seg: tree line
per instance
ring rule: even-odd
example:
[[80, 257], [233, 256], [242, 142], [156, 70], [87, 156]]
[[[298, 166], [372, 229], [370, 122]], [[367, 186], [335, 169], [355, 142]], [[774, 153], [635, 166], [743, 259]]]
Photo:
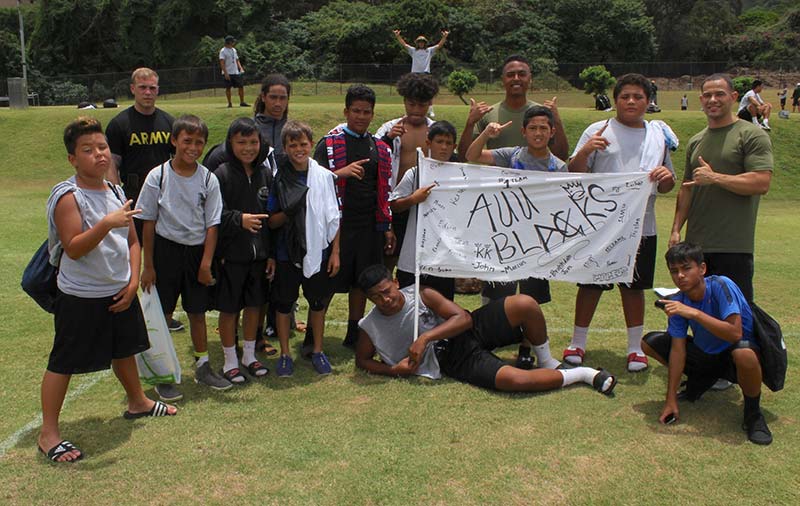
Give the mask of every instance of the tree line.
[[[777, 61], [797, 60], [797, 49], [800, 45], [800, 7], [795, 0], [530, 0], [375, 0], [371, 1], [185, 0], [43, 0], [23, 6], [31, 80], [60, 75], [128, 71], [142, 65], [158, 68], [216, 65], [223, 37], [229, 33], [237, 37], [239, 55], [248, 72], [259, 75], [278, 70], [293, 78], [336, 79], [339, 65], [408, 63], [408, 56], [395, 41], [390, 30], [399, 28], [409, 40], [422, 33], [435, 44], [442, 29], [451, 30], [450, 38], [435, 63], [446, 73], [461, 67], [493, 68], [512, 52], [527, 55], [536, 71], [556, 70], [556, 62], [669, 61], [747, 61], [765, 66]], [[0, 9], [0, 79], [21, 75], [17, 8]]]

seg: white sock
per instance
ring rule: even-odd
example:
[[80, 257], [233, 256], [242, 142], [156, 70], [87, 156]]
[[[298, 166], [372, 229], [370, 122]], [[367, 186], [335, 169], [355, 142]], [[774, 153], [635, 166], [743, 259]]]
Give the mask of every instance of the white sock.
[[765, 126], [769, 126], [769, 120], [764, 118], [763, 123]]
[[570, 345], [577, 348], [586, 349], [586, 345], [588, 336], [588, 327], [574, 326], [573, 335], [571, 340]]
[[238, 363], [236, 351], [236, 346], [227, 347], [223, 346], [224, 362], [223, 371], [226, 372], [233, 369], [238, 368]]
[[588, 367], [578, 367], [570, 369], [559, 369], [563, 377], [562, 388], [575, 383], [582, 382], [591, 385], [595, 376], [598, 372], [598, 370]]
[[643, 354], [641, 346], [641, 342], [643, 334], [643, 327], [641, 324], [640, 326], [630, 327], [627, 328], [628, 344], [628, 354], [632, 353]]
[[540, 368], [555, 369], [560, 365], [560, 362], [552, 357], [549, 344], [549, 339], [540, 345], [535, 345], [532, 347], [537, 358], [537, 364]]
[[245, 340], [243, 344], [242, 362], [246, 367], [257, 360], [255, 354], [255, 347], [256, 341], [254, 340], [251, 341]]
[[753, 124], [758, 125], [759, 125], [759, 123], [756, 116], [752, 117], [752, 120]]
[[200, 368], [204, 364], [209, 362], [208, 354], [207, 353], [203, 355], [198, 357], [197, 358], [195, 364], [196, 368]]

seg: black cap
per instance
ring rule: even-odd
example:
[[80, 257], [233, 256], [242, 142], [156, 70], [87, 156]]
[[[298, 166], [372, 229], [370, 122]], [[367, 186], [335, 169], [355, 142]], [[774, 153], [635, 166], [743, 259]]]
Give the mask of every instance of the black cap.
[[226, 35], [224, 39], [224, 41], [227, 45], [227, 43], [235, 42], [236, 40], [236, 38], [234, 36], [230, 35]]

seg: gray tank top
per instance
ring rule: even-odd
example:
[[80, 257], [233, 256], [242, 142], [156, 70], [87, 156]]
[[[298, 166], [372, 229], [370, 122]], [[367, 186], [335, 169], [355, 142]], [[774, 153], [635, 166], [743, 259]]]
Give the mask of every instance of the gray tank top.
[[[66, 254], [62, 254], [57, 281], [58, 288], [64, 293], [85, 298], [99, 298], [111, 296], [117, 293], [128, 284], [131, 276], [128, 244], [128, 228], [113, 228], [98, 245], [87, 254], [76, 260], [69, 258]], [[89, 190], [80, 187], [76, 192], [81, 192], [82, 198], [77, 198], [84, 232], [99, 222], [107, 214], [119, 208], [122, 204], [110, 189], [102, 190]]]
[[[393, 366], [408, 356], [408, 350], [413, 341], [414, 327], [414, 314], [415, 302], [414, 285], [401, 289], [405, 299], [405, 304], [399, 312], [390, 316], [383, 315], [374, 306], [369, 314], [360, 320], [359, 325], [369, 336], [378, 354], [385, 363]], [[432, 343], [427, 346], [422, 362], [417, 370], [417, 375], [439, 380], [441, 373]], [[419, 335], [439, 325], [444, 321], [420, 301], [419, 316]]]

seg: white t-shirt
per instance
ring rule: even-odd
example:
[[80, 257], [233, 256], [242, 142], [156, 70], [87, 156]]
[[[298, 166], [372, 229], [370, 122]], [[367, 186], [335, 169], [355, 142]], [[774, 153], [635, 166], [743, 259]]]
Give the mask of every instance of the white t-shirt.
[[[639, 172], [643, 155], [646, 133], [646, 128], [633, 128], [625, 126], [614, 118], [608, 120], [608, 126], [602, 135], [611, 143], [603, 150], [595, 150], [589, 157], [587, 161], [589, 172], [596, 173], [618, 173]], [[656, 195], [651, 195], [648, 200], [643, 227], [643, 236], [656, 236], [656, 227], [654, 206]], [[573, 152], [572, 157], [576, 155], [594, 133], [598, 131], [607, 123], [603, 120], [590, 125], [582, 134]], [[663, 164], [675, 175], [668, 149], [664, 149], [664, 155]], [[654, 166], [646, 169], [651, 170]]]
[[235, 48], [231, 47], [223, 47], [219, 53], [219, 60], [224, 60], [224, 66], [229, 76], [230, 75], [239, 75], [239, 68], [237, 64], [238, 58], [238, 54]]
[[763, 104], [763, 100], [758, 93], [757, 93], [752, 89], [745, 93], [740, 101], [739, 107], [738, 111], [745, 109], [751, 104], [750, 99], [752, 96], [758, 104]]
[[199, 163], [193, 175], [188, 177], [181, 176], [173, 170], [170, 161], [149, 171], [135, 207], [143, 210], [136, 218], [156, 222], [155, 230], [158, 235], [177, 243], [189, 246], [201, 245], [205, 242], [207, 229], [221, 222], [222, 201], [219, 183], [215, 175]]
[[[416, 236], [416, 211], [412, 206], [409, 210], [404, 239], [400, 252], [397, 266], [399, 270], [411, 273], [415, 273], [415, 260], [414, 255]], [[410, 167], [405, 173], [401, 180], [394, 188], [389, 197], [389, 202], [407, 197], [415, 191], [417, 167]]]
[[409, 45], [406, 45], [406, 50], [412, 58], [412, 62], [411, 73], [430, 73], [430, 64], [433, 56], [438, 47], [433, 46], [423, 49], [417, 49]]
[[[359, 322], [359, 327], [368, 334], [378, 354], [384, 363], [393, 366], [408, 356], [408, 350], [413, 342], [414, 326], [415, 302], [414, 285], [399, 290], [404, 294], [405, 302], [403, 308], [396, 314], [389, 316], [384, 315], [375, 307], [363, 318]], [[440, 379], [441, 375], [439, 364], [433, 349], [433, 342], [426, 347], [422, 361], [415, 374], [432, 379]], [[419, 312], [419, 335], [436, 327], [444, 321], [420, 301]]]

